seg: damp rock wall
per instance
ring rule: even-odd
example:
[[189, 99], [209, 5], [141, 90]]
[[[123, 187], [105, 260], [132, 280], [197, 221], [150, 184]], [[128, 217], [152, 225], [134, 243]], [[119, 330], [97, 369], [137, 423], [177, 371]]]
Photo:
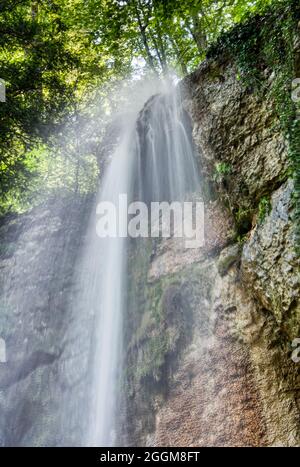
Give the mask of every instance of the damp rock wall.
[[[274, 103], [248, 89], [239, 81], [237, 68], [231, 59], [218, 58], [206, 61], [196, 72], [186, 78], [180, 85], [182, 104], [190, 116], [199, 169], [202, 177], [202, 196], [205, 202], [205, 247], [188, 251], [178, 239], [163, 240], [144, 248], [131, 260], [135, 264], [132, 290], [148, 290], [147, 294], [136, 294], [130, 298], [127, 325], [128, 342], [126, 360], [127, 371], [124, 391], [127, 401], [127, 412], [124, 420], [125, 444], [167, 446], [299, 446], [299, 364], [293, 358], [293, 341], [300, 336], [300, 291], [299, 258], [295, 249], [293, 182], [289, 169], [288, 145], [281, 131]], [[272, 85], [271, 73], [266, 70], [266, 80]]]

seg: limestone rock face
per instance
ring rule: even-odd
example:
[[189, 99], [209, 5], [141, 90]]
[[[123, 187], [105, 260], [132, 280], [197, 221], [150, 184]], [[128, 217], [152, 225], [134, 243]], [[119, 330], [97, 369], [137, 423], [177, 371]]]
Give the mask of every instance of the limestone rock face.
[[[197, 72], [186, 78], [181, 85], [183, 104], [191, 118], [200, 171], [203, 176], [203, 193], [206, 200], [206, 243], [202, 249], [186, 250], [180, 241], [174, 238], [160, 242], [141, 265], [140, 273], [144, 271], [143, 282], [152, 293], [139, 298], [139, 306], [130, 308], [128, 320], [131, 340], [126, 359], [129, 368], [127, 402], [129, 417], [125, 423], [128, 436], [125, 442], [130, 444], [170, 446], [300, 446], [299, 417], [299, 364], [291, 359], [293, 339], [300, 336], [299, 259], [295, 253], [293, 218], [293, 182], [286, 177], [289, 164], [286, 144], [280, 131], [273, 105], [244, 88], [237, 78], [237, 73], [231, 62], [219, 60], [204, 63]], [[175, 332], [174, 325], [179, 316], [163, 297], [174, 289], [181, 298], [182, 312], [187, 318]], [[258, 215], [261, 198], [271, 200], [264, 216]], [[142, 315], [137, 319], [137, 308]], [[246, 222], [239, 220], [244, 215]]]
[[172, 237], [162, 242], [159, 242], [155, 249], [148, 273], [148, 277], [150, 281], [155, 280], [163, 275], [173, 274], [182, 269], [183, 265], [191, 265], [202, 261], [209, 256], [222, 250], [232, 240], [234, 225], [233, 217], [227, 212], [216, 202], [211, 201], [205, 205], [204, 224], [203, 228], [205, 241], [203, 247], [195, 248], [186, 248], [186, 239], [180, 239]]
[[229, 269], [235, 262], [239, 260], [240, 256], [240, 251], [241, 249], [239, 244], [233, 244], [223, 249], [219, 256], [218, 263], [218, 270], [220, 275], [222, 276], [226, 274]]
[[[299, 421], [300, 396], [299, 364], [291, 359], [293, 339], [300, 337], [299, 320], [300, 293], [299, 262], [294, 249], [292, 181], [287, 179], [287, 149], [271, 105], [243, 88], [231, 63], [210, 61], [182, 83], [183, 103], [191, 118], [200, 171], [203, 176], [203, 193], [195, 195], [205, 195], [205, 246], [197, 249], [186, 249], [182, 241], [173, 238], [157, 241], [143, 240], [135, 251], [129, 250], [128, 310], [124, 320], [124, 374], [123, 398], [126, 402], [120, 429], [120, 442], [126, 445], [185, 446], [300, 446]], [[0, 224], [0, 337], [6, 344], [7, 363], [0, 363], [0, 445], [39, 446], [77, 445], [85, 422], [78, 419], [77, 407], [84, 401], [92, 321], [89, 310], [82, 308], [81, 328], [74, 327], [73, 305], [79, 285], [74, 280], [79, 252], [85, 241], [84, 235], [90, 204], [75, 203], [67, 208], [42, 206], [33, 213], [6, 219]], [[260, 199], [266, 196], [270, 198], [270, 209], [260, 221], [257, 214]], [[247, 219], [242, 234], [236, 231], [240, 211], [247, 212]], [[67, 409], [62, 416], [61, 403]]]
[[[128, 350], [128, 370], [131, 375], [128, 379], [128, 416], [125, 424], [128, 437], [124, 444], [158, 446], [293, 446], [299, 444], [299, 411], [297, 403], [298, 370], [291, 358], [289, 346], [278, 342], [280, 330], [272, 313], [265, 310], [260, 306], [251, 290], [247, 288], [241, 279], [240, 265], [235, 256], [241, 249], [238, 244], [224, 249], [220, 256], [232, 259], [219, 274], [220, 262], [218, 253], [209, 259], [196, 260], [194, 264], [182, 264], [174, 269], [156, 271], [155, 276], [148, 276], [147, 289], [153, 290], [143, 300], [146, 305], [142, 320], [132, 335], [136, 338]], [[164, 255], [173, 256], [174, 243], [166, 241]]]
[[[78, 444], [78, 421], [73, 396], [79, 393], [84, 380], [85, 342], [88, 324], [77, 334], [68, 332], [73, 323], [72, 306], [75, 286], [74, 274], [78, 252], [84, 240], [84, 232], [91, 204], [74, 200], [66, 206], [64, 202], [49, 203], [36, 208], [30, 213], [4, 219], [0, 227], [1, 248], [0, 259], [0, 336], [6, 344], [6, 362], [0, 363], [0, 446], [57, 446]], [[70, 417], [64, 417], [61, 410], [62, 402], [69, 413]], [[76, 395], [76, 403], [81, 404]], [[82, 349], [79, 355], [77, 348]]]
[[258, 224], [251, 233], [251, 237], [244, 247], [242, 255], [242, 272], [245, 286], [251, 289], [263, 307], [273, 313], [279, 326], [281, 325], [291, 340], [300, 335], [300, 304], [299, 300], [300, 292], [300, 262], [294, 247], [294, 231], [292, 219], [292, 208], [293, 202], [291, 196], [293, 189], [293, 185], [291, 181], [282, 186], [272, 195], [271, 212], [267, 215], [262, 224]]
[[[245, 310], [244, 303], [239, 302], [223, 281], [217, 270], [217, 259], [214, 258], [188, 268], [184, 267], [174, 276], [169, 276], [168, 284], [176, 283], [178, 290], [184, 291], [185, 308], [190, 310], [188, 318], [192, 327], [181, 330], [187, 338], [182, 340], [175, 354], [166, 353], [165, 358], [164, 371], [155, 385], [150, 373], [147, 380], [134, 381], [135, 392], [132, 396], [132, 401], [136, 402], [138, 398], [137, 394], [147, 394], [148, 408], [143, 405], [143, 412], [139, 403], [135, 407], [135, 417], [131, 434], [131, 442], [135, 444], [163, 446], [251, 446], [267, 444], [267, 434], [250, 354], [247, 346], [236, 338], [235, 321], [237, 315]], [[243, 333], [260, 333], [255, 325], [255, 331], [248, 325], [249, 317]], [[141, 351], [152, 335], [147, 334], [139, 344]], [[163, 290], [167, 289], [163, 278], [157, 278]], [[252, 312], [251, 304], [246, 311]], [[172, 315], [172, 307], [167, 312]], [[151, 413], [151, 424], [148, 418]]]
[[287, 149], [282, 135], [271, 103], [253, 94], [242, 86], [237, 77], [237, 71], [231, 63], [219, 61], [207, 61], [194, 73], [185, 79], [182, 84], [183, 95], [187, 97], [185, 101], [186, 108], [191, 116], [194, 126], [194, 140], [201, 156], [200, 163], [204, 176], [209, 177], [214, 173], [216, 164], [224, 163], [231, 176], [224, 179], [224, 186], [220, 186], [230, 201], [232, 208], [251, 207], [256, 203], [265, 192], [266, 188], [269, 190], [279, 185], [288, 166]]

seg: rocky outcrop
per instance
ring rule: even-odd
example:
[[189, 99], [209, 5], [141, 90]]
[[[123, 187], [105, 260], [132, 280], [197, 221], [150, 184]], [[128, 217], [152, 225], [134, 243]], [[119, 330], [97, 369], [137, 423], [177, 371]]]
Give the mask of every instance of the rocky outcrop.
[[230, 175], [226, 177], [221, 177], [219, 189], [226, 198], [233, 211], [252, 208], [256, 206], [262, 196], [280, 185], [286, 177], [286, 172], [289, 166], [286, 144], [280, 130], [278, 118], [275, 113], [273, 103], [253, 93], [238, 80], [238, 71], [232, 62], [219, 59], [206, 62], [194, 73], [185, 79], [181, 85], [183, 94], [187, 96], [184, 103], [194, 123], [194, 140], [201, 156], [200, 164], [205, 178], [209, 180], [218, 175], [218, 164], [221, 164], [221, 175]]
[[[134, 444], [165, 446], [250, 446], [267, 444], [266, 432], [259, 395], [254, 378], [254, 369], [248, 349], [236, 336], [234, 321], [236, 317], [242, 310], [242, 304], [224, 297], [225, 285], [217, 269], [217, 259], [213, 258], [188, 267], [184, 267], [174, 275], [156, 277], [156, 304], [160, 299], [160, 293], [170, 295], [174, 289], [184, 302], [185, 318], [190, 323], [189, 327], [177, 325], [177, 331], [182, 333], [181, 342], [176, 341], [171, 335], [174, 348], [161, 348], [161, 372], [154, 374], [150, 365], [147, 368], [147, 380], [137, 375], [131, 383], [133, 390], [129, 400], [134, 411], [133, 421], [130, 432], [130, 440]], [[161, 338], [170, 331], [175, 312], [171, 303], [167, 303], [167, 308], [161, 310], [165, 327], [161, 330]], [[137, 342], [140, 355], [144, 356], [144, 351], [151, 342], [155, 345], [152, 333], [144, 331]], [[131, 361], [132, 367], [139, 367], [147, 361], [139, 362]], [[152, 313], [158, 312], [157, 307]], [[139, 398], [143, 396], [143, 403]]]
[[[84, 236], [91, 206], [91, 200], [56, 200], [40, 206], [25, 215], [5, 217], [2, 221], [0, 227], [1, 248], [0, 259], [0, 337], [5, 342], [6, 352], [6, 360], [0, 364], [0, 446], [57, 446], [78, 444], [79, 436], [75, 402], [79, 404], [78, 395], [83, 387], [86, 369], [84, 352], [86, 336], [82, 330], [78, 333], [71, 331], [74, 320], [72, 309], [72, 302], [75, 298], [76, 287], [75, 274], [78, 254], [84, 242]], [[62, 412], [62, 402], [67, 412]], [[88, 322], [82, 327], [88, 329]]]
[[[300, 444], [299, 423], [300, 395], [299, 363], [292, 359], [293, 339], [300, 337], [299, 320], [300, 293], [299, 261], [294, 248], [294, 216], [293, 183], [288, 177], [289, 163], [286, 144], [278, 126], [278, 120], [272, 104], [242, 86], [233, 63], [226, 58], [206, 62], [181, 84], [183, 104], [191, 119], [203, 190], [192, 196], [205, 198], [205, 246], [197, 249], [186, 249], [181, 239], [141, 240], [134, 249], [129, 246], [128, 308], [124, 321], [124, 376], [123, 399], [126, 403], [118, 438], [126, 445], [187, 446], [296, 446]], [[85, 242], [85, 230], [92, 203], [74, 200], [69, 203], [58, 202], [40, 207], [28, 214], [3, 219], [0, 228], [0, 312], [0, 338], [5, 341], [7, 361], [0, 363], [0, 445], [5, 446], [79, 445], [86, 426], [79, 406], [87, 407], [86, 392], [92, 322], [91, 313], [82, 302], [76, 309], [82, 312], [79, 321], [72, 307], [80, 294], [80, 284], [74, 279], [82, 265], [78, 259]], [[100, 159], [112, 151], [120, 129], [118, 125], [108, 132]], [[266, 72], [266, 82], [271, 85], [273, 77]]]
[[[175, 263], [174, 268], [155, 270], [155, 276], [151, 264], [148, 270], [147, 289], [152, 291], [146, 298], [146, 309], [134, 334], [135, 340], [128, 350], [128, 413], [126, 429], [129, 433], [129, 443], [143, 445], [176, 446], [294, 446], [299, 444], [299, 416], [297, 398], [299, 383], [297, 366], [291, 359], [290, 345], [282, 335], [274, 315], [263, 308], [249, 286], [243, 282], [241, 274], [241, 256], [248, 246], [247, 242], [243, 248], [239, 245], [229, 246], [209, 259], [200, 259], [195, 251], [194, 264], [181, 263], [181, 269]], [[165, 240], [165, 246], [161, 248], [162, 258], [173, 255], [174, 243]], [[159, 259], [159, 255], [153, 259], [153, 266]]]
[[277, 324], [291, 341], [300, 335], [300, 276], [299, 271], [300, 261], [295, 249], [294, 226], [292, 220], [293, 199], [292, 201], [293, 185], [291, 181], [283, 185], [271, 196], [271, 212], [265, 218], [263, 223], [257, 225], [251, 233], [249, 240], [243, 248], [242, 261], [242, 272], [244, 281], [264, 308], [274, 314]]
[[[128, 372], [126, 390], [129, 415], [125, 424], [129, 436], [125, 443], [164, 446], [298, 446], [300, 442], [299, 421], [299, 364], [291, 359], [293, 338], [299, 337], [299, 279], [299, 259], [295, 253], [293, 183], [288, 178], [288, 150], [280, 129], [273, 104], [245, 88], [239, 80], [235, 66], [227, 59], [220, 58], [205, 63], [181, 84], [183, 104], [191, 117], [200, 170], [203, 176], [203, 191], [206, 201], [206, 244], [202, 249], [186, 250], [178, 239], [165, 240], [143, 251], [144, 261], [138, 262], [135, 277], [140, 277], [135, 290], [147, 289], [151, 291], [147, 296], [140, 295], [137, 306], [129, 306], [128, 333], [133, 339], [127, 349]], [[266, 84], [272, 86], [272, 76], [266, 70]], [[176, 307], [171, 299], [166, 301], [165, 295], [175, 298]]]
[[183, 267], [203, 261], [209, 256], [213, 255], [219, 252], [231, 242], [234, 234], [234, 221], [232, 216], [221, 208], [218, 203], [211, 201], [205, 206], [205, 221], [204, 234], [205, 242], [203, 247], [194, 249], [186, 248], [185, 242], [185, 238], [180, 239], [172, 237], [163, 242], [159, 242], [156, 246], [155, 249], [149, 269], [148, 277], [149, 281], [154, 281], [163, 275], [173, 274], [177, 271], [182, 270]]

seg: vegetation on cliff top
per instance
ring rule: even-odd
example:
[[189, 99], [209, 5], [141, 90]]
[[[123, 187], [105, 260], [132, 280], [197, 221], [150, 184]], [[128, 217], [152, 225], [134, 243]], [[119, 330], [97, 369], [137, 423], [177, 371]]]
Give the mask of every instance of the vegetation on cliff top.
[[[97, 175], [97, 157], [101, 135], [99, 128], [116, 105], [111, 92], [124, 78], [131, 80], [141, 79], [149, 72], [156, 75], [163, 74], [171, 67], [180, 76], [195, 69], [205, 57], [208, 48], [222, 33], [256, 12], [262, 13], [271, 3], [274, 7], [296, 3], [285, 0], [114, 0], [27, 0], [21, 1], [7, 0], [0, 2], [0, 77], [6, 84], [6, 102], [0, 102], [0, 212], [25, 210], [45, 196], [84, 193], [95, 190]], [[98, 121], [94, 129], [86, 123], [91, 120]], [[97, 112], [97, 106], [103, 110]]]
[[[222, 35], [210, 48], [207, 54], [208, 58], [212, 58], [224, 55], [233, 57], [239, 69], [239, 78], [252, 92], [259, 93], [263, 98], [275, 103], [277, 113], [279, 117], [282, 131], [288, 144], [291, 166], [290, 173], [285, 175], [294, 175], [295, 189], [295, 201], [296, 205], [295, 214], [297, 245], [300, 245], [300, 134], [299, 103], [292, 99], [293, 85], [294, 80], [300, 76], [299, 60], [300, 54], [299, 32], [300, 20], [300, 3], [296, 0], [287, 0], [276, 3], [276, 8], [272, 4], [262, 15], [253, 15], [245, 23], [238, 25], [232, 30]], [[259, 205], [259, 219], [262, 220], [265, 214], [266, 198], [263, 198]]]

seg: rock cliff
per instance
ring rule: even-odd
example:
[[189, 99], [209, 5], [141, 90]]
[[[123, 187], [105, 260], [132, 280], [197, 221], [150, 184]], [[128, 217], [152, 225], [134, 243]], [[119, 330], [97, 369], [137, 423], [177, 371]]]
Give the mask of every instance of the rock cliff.
[[[299, 446], [299, 364], [292, 360], [293, 340], [299, 336], [300, 289], [299, 260], [295, 247], [293, 182], [289, 175], [288, 145], [280, 128], [274, 102], [266, 99], [266, 94], [256, 94], [240, 82], [234, 60], [219, 58], [206, 61], [198, 71], [184, 80], [180, 87], [184, 106], [190, 116], [203, 184], [203, 196], [206, 201], [205, 232], [206, 246], [197, 250], [185, 250], [178, 239], [164, 240], [140, 253], [141, 262], [131, 258], [136, 266], [133, 291], [148, 289], [146, 296], [137, 294], [129, 307], [128, 325], [130, 337], [127, 352], [127, 384], [128, 412], [125, 424], [129, 435], [125, 442], [134, 444], [168, 446]], [[271, 73], [267, 69], [264, 75], [269, 87], [273, 85]]]
[[[279, 117], [272, 99], [266, 99], [266, 92], [256, 93], [242, 82], [235, 61], [226, 55], [208, 60], [179, 86], [183, 105], [190, 118], [202, 184], [202, 193], [194, 194], [205, 199], [205, 247], [187, 251], [180, 240], [172, 238], [154, 241], [142, 240], [136, 249], [129, 249], [128, 313], [124, 319], [124, 358], [123, 399], [126, 409], [121, 413], [120, 442], [126, 445], [182, 446], [298, 446], [300, 442], [299, 424], [300, 392], [299, 363], [292, 358], [294, 338], [300, 338], [300, 290], [299, 259], [295, 247], [295, 204], [288, 143], [280, 126]], [[86, 369], [89, 359], [88, 341], [91, 322], [83, 307], [81, 329], [73, 328], [72, 302], [80, 287], [74, 279], [80, 251], [85, 241], [85, 229], [92, 205], [92, 200], [75, 200], [68, 205], [46, 204], [26, 215], [2, 218], [0, 229], [0, 337], [5, 341], [7, 362], [0, 362], [0, 442], [1, 446], [20, 445], [79, 445], [84, 424], [76, 408], [84, 402], [87, 380]], [[271, 88], [275, 77], [267, 66], [263, 71], [266, 88]], [[68, 407], [63, 418], [60, 409], [62, 401]]]

